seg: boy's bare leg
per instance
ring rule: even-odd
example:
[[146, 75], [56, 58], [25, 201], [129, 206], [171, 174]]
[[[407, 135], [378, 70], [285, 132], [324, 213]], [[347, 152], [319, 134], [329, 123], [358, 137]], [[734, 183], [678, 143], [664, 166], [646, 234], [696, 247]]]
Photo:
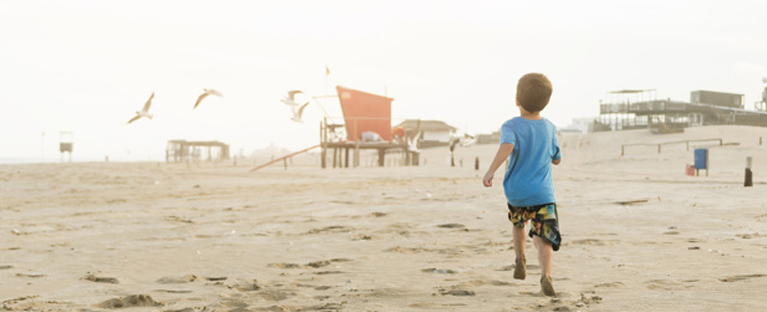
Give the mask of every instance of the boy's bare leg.
[[525, 246], [525, 242], [526, 238], [525, 231], [525, 227], [521, 227], [513, 226], [513, 244], [516, 257], [515, 262], [515, 267], [513, 277], [516, 279], [524, 280], [526, 277], [526, 271]]
[[548, 296], [555, 296], [556, 294], [553, 288], [551, 276], [552, 269], [553, 253], [553, 249], [550, 243], [544, 240], [538, 236], [534, 236], [533, 241], [538, 251], [538, 258], [542, 273], [541, 281], [541, 285], [543, 293]]

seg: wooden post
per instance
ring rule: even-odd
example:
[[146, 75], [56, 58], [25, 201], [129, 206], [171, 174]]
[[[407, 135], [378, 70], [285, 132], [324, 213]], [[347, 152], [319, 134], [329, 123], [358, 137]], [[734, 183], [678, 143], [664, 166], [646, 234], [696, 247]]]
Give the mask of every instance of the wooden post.
[[284, 169], [287, 170], [288, 167], [287, 158], [283, 158], [284, 165]]
[[384, 167], [385, 155], [385, 149], [383, 148], [378, 148], [378, 163], [379, 167]]
[[[414, 166], [419, 166], [420, 156], [420, 141], [422, 140], [422, 136], [419, 136], [419, 139], [415, 142], [414, 143], [418, 152], [414, 152], [412, 156], [412, 162]], [[421, 119], [418, 119], [417, 121], [415, 135], [418, 135], [420, 132], [421, 123]]]
[[749, 187], [753, 186], [752, 177], [752, 173], [751, 169], [752, 163], [752, 157], [748, 156], [746, 160], [745, 179], [744, 187]]
[[407, 147], [405, 147], [405, 166], [410, 166], [411, 164], [411, 153], [408, 149], [407, 151]]
[[[360, 152], [361, 134], [358, 134], [358, 135], [359, 136], [354, 138], [355, 144], [355, 146], [353, 158], [353, 163], [352, 167], [356, 169], [359, 165], [360, 163]], [[351, 133], [357, 134], [358, 131], [358, 120], [356, 117], [354, 120], [354, 129]]]
[[345, 148], [345, 168], [348, 168], [349, 166], [349, 148], [347, 148], [349, 147]]
[[324, 169], [326, 168], [327, 164], [327, 149], [324, 143], [321, 152], [321, 168]]
[[479, 156], [475, 157], [475, 170], [479, 170], [479, 157], [477, 157]]
[[333, 168], [336, 168], [338, 160], [338, 148], [334, 148], [333, 151]]
[[320, 143], [322, 148], [321, 149], [321, 168], [325, 170], [327, 163], [326, 165], [327, 159], [326, 161], [327, 155], [327, 143], [325, 129], [325, 125], [327, 121], [327, 117], [323, 117], [323, 121], [320, 121]]
[[360, 148], [359, 148], [355, 151], [356, 162], [355, 160], [354, 167], [356, 168], [361, 166], [361, 153], [362, 149]]

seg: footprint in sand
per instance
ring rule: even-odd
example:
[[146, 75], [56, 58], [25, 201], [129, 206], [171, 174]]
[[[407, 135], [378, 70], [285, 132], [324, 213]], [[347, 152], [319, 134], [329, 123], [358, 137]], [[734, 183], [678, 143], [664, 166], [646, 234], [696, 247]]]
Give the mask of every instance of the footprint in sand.
[[437, 290], [439, 294], [444, 296], [448, 295], [453, 296], [475, 296], [475, 292], [467, 288], [469, 288], [482, 286], [486, 285], [497, 286], [509, 286], [514, 284], [497, 280], [474, 280], [472, 281], [465, 282], [445, 288], [446, 287], [438, 287]]
[[21, 277], [26, 277], [35, 278], [44, 277], [45, 275], [46, 274], [38, 273], [17, 273], [16, 276]]
[[719, 281], [724, 282], [734, 282], [741, 281], [754, 278], [767, 277], [767, 274], [753, 274], [749, 275], [744, 275], [728, 276], [724, 278], [719, 279]]
[[422, 269], [421, 271], [425, 273], [447, 274], [454, 274], [458, 272], [451, 270], [440, 269], [434, 268], [428, 268], [426, 269]]
[[[229, 308], [235, 308], [235, 310], [246, 309], [249, 305], [250, 304], [238, 300], [229, 298], [225, 298], [221, 303], [221, 305], [222, 305]], [[243, 311], [247, 311], [249, 310], [245, 310]]]
[[349, 262], [354, 260], [344, 258], [336, 258], [328, 260], [323, 260], [311, 262], [304, 265], [297, 264], [293, 263], [271, 263], [266, 266], [273, 267], [283, 269], [289, 269], [312, 268], [319, 268], [324, 267], [336, 262]]
[[304, 235], [311, 234], [332, 233], [347, 233], [353, 231], [354, 229], [350, 227], [342, 226], [330, 226], [325, 228], [317, 229], [313, 229], [303, 234]]
[[270, 301], [280, 301], [288, 299], [288, 298], [296, 296], [297, 294], [293, 292], [284, 291], [280, 290], [266, 290], [257, 294], [265, 300]]
[[[297, 309], [293, 310], [292, 309], [289, 311], [343, 311], [343, 305], [345, 303], [327, 303], [323, 305], [308, 306], [302, 307], [294, 307]], [[259, 309], [256, 311], [276, 311], [274, 312], [288, 311], [281, 307], [274, 306], [264, 309]]]
[[262, 289], [263, 287], [259, 284], [257, 280], [253, 280], [248, 282], [233, 284], [235, 285], [227, 285], [226, 287], [230, 288], [231, 289], [236, 289], [237, 291], [244, 292], [258, 291]]
[[322, 275], [339, 274], [343, 274], [346, 272], [338, 271], [320, 271], [318, 272], [313, 272], [312, 274], [318, 275]]
[[485, 279], [487, 280], [474, 280], [466, 282], [461, 283], [457, 285], [451, 287], [451, 288], [456, 289], [466, 288], [471, 287], [475, 287], [487, 285], [496, 286], [506, 286], [515, 285], [512, 283], [506, 282], [498, 280], [491, 280]]
[[106, 283], [119, 284], [119, 282], [117, 278], [109, 277], [98, 277], [93, 274], [89, 273], [83, 278], [83, 279], [99, 283]]
[[474, 292], [470, 290], [460, 289], [452, 289], [448, 290], [440, 288], [441, 289], [438, 289], [439, 294], [444, 296], [448, 295], [453, 296], [475, 296]]
[[409, 254], [425, 252], [432, 252], [436, 250], [419, 247], [412, 248], [406, 247], [397, 246], [395, 247], [384, 250], [384, 252], [396, 252], [405, 254]]
[[152, 291], [157, 292], [161, 292], [175, 294], [182, 294], [191, 293], [194, 291], [190, 290], [181, 290], [163, 289], [157, 289]]
[[[515, 267], [515, 265], [511, 264], [513, 265], [505, 266], [495, 270], [496, 271], [513, 271]], [[537, 270], [541, 267], [535, 264], [527, 264], [526, 267], [527, 270]]]
[[176, 284], [187, 283], [192, 282], [198, 280], [197, 276], [190, 274], [186, 274], [188, 275], [180, 276], [173, 276], [163, 277], [157, 280], [156, 283], [163, 284]]
[[645, 286], [647, 289], [656, 290], [673, 290], [679, 288], [680, 286], [679, 284], [673, 281], [669, 280], [660, 279], [656, 279], [654, 280], [649, 280], [644, 282]]
[[467, 305], [465, 304], [459, 303], [455, 304], [437, 303], [421, 302], [423, 303], [416, 303], [409, 305], [409, 307], [414, 308], [443, 308], [460, 307], [464, 307]]
[[367, 240], [371, 240], [374, 238], [370, 235], [362, 234], [360, 234], [350, 240], [354, 241]]
[[564, 243], [563, 245], [570, 245], [568, 244], [577, 245], [585, 245], [598, 246], [602, 246], [606, 245], [605, 241], [597, 239], [582, 239], [578, 240], [574, 240], [568, 243]]
[[764, 236], [764, 235], [757, 232], [758, 233], [744, 234], [736, 234], [736, 237], [738, 237], [742, 239], [749, 239], [756, 238]]
[[134, 307], [155, 307], [162, 306], [162, 303], [154, 301], [151, 297], [147, 295], [140, 295], [131, 295], [126, 297], [109, 299], [97, 305], [97, 306], [101, 308], [112, 309], [127, 308]]
[[621, 282], [608, 282], [610, 283], [605, 283], [594, 285], [594, 288], [615, 288], [625, 286], [625, 284]]
[[462, 224], [454, 223], [446, 223], [448, 224], [444, 224], [438, 225], [438, 227], [443, 228], [448, 228], [452, 229], [457, 228], [464, 228], [466, 227]]
[[297, 269], [302, 267], [301, 265], [293, 263], [271, 263], [266, 266], [271, 267], [283, 269]]

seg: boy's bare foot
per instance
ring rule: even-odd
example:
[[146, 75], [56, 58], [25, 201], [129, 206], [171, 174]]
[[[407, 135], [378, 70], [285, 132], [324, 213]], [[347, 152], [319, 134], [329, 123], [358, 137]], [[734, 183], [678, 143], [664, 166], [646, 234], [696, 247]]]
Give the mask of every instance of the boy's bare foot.
[[547, 276], [543, 275], [541, 279], [541, 287], [544, 294], [544, 295], [553, 297], [557, 295], [553, 288], [551, 276]]
[[517, 258], [516, 257], [515, 267], [513, 276], [515, 279], [524, 280], [526, 277], [526, 260], [524, 256], [521, 257]]

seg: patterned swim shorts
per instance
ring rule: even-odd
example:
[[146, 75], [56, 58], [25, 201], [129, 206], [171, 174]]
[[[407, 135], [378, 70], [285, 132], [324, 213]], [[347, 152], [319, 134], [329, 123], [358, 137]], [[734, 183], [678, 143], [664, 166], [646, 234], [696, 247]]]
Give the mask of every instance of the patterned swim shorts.
[[557, 210], [555, 203], [525, 207], [516, 207], [507, 203], [509, 211], [508, 216], [509, 220], [517, 227], [524, 227], [528, 220], [532, 220], [532, 225], [528, 234], [531, 238], [536, 235], [550, 242], [554, 251], [559, 249], [561, 242], [561, 238], [558, 226]]

